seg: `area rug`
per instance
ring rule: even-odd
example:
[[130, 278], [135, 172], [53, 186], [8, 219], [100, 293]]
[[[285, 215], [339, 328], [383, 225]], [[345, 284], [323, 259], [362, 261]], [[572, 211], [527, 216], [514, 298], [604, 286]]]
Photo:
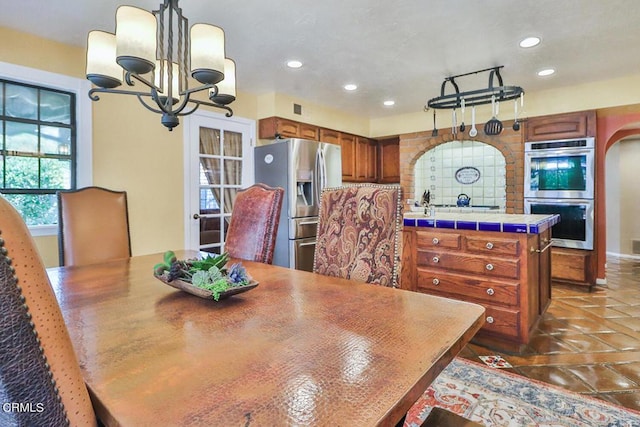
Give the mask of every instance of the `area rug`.
[[517, 427], [640, 427], [640, 413], [633, 411], [593, 398], [570, 392], [563, 389], [507, 372], [492, 368], [457, 357], [438, 377], [430, 387], [409, 411], [405, 421], [405, 427], [418, 427], [426, 418], [434, 405], [446, 409], [488, 427], [500, 426]]

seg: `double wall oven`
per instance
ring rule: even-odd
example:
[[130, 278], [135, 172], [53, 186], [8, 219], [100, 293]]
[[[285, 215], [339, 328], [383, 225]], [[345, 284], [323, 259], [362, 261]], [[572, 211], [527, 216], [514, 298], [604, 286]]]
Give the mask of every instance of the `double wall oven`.
[[524, 181], [525, 213], [536, 214], [560, 214], [560, 222], [552, 228], [552, 235], [554, 246], [593, 250], [594, 209], [595, 139], [590, 137], [586, 138], [535, 142], [526, 142], [525, 147], [525, 174]]

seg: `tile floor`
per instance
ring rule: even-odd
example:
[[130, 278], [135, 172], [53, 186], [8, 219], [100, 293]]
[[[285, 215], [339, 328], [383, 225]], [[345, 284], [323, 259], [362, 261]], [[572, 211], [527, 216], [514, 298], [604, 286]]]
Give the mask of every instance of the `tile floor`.
[[503, 369], [621, 405], [633, 409], [640, 410], [640, 260], [609, 258], [607, 262], [607, 285], [595, 287], [591, 292], [581, 288], [554, 283], [552, 289], [552, 303], [543, 317], [527, 348], [518, 356], [498, 352], [471, 343], [459, 355], [478, 362], [481, 356], [502, 356], [511, 367]]

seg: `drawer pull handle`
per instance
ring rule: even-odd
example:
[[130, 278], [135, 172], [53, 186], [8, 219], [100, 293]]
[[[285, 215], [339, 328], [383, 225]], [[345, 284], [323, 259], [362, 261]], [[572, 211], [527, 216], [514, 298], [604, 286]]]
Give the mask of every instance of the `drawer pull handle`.
[[486, 292], [488, 295], [493, 296], [495, 293], [494, 289], [490, 288], [488, 288]]
[[437, 285], [436, 286], [440, 284], [440, 283], [439, 279], [435, 278], [432, 281], [433, 285]]
[[486, 318], [486, 322], [490, 324], [494, 323], [494, 318], [491, 316], [487, 316]]
[[438, 245], [439, 243], [439, 239], [436, 237], [435, 236], [432, 240], [432, 242], [434, 245]]
[[434, 263], [438, 263], [440, 261], [439, 257], [435, 256], [434, 256], [432, 260]]
[[488, 271], [492, 271], [494, 268], [493, 264], [488, 264], [487, 263], [486, 268]]
[[486, 249], [490, 250], [493, 249], [494, 245], [492, 242], [487, 242], [486, 245]]

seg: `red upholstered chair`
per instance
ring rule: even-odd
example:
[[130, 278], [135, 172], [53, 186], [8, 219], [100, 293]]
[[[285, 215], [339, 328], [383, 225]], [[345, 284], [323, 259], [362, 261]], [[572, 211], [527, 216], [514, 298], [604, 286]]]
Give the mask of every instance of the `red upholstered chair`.
[[127, 200], [127, 194], [123, 191], [114, 191], [99, 187], [87, 187], [82, 189], [58, 192], [59, 221], [59, 254], [61, 266], [68, 266], [93, 264], [116, 259], [129, 258], [131, 254]]
[[48, 279], [44, 266], [26, 225], [18, 213], [4, 198], [0, 197], [0, 383], [2, 387], [2, 403], [6, 405], [12, 403], [31, 404], [31, 410], [0, 410], [0, 425], [39, 426], [96, 426], [97, 422], [71, 341], [54, 293]]
[[230, 224], [226, 236], [225, 249], [231, 257], [271, 264], [273, 259], [276, 235], [278, 229], [284, 189], [279, 187], [274, 188], [258, 183], [238, 192], [234, 204]]
[[402, 217], [402, 193], [399, 185], [363, 184], [325, 189], [321, 193], [313, 272], [325, 275], [339, 277], [391, 287], [398, 287], [400, 222]]

